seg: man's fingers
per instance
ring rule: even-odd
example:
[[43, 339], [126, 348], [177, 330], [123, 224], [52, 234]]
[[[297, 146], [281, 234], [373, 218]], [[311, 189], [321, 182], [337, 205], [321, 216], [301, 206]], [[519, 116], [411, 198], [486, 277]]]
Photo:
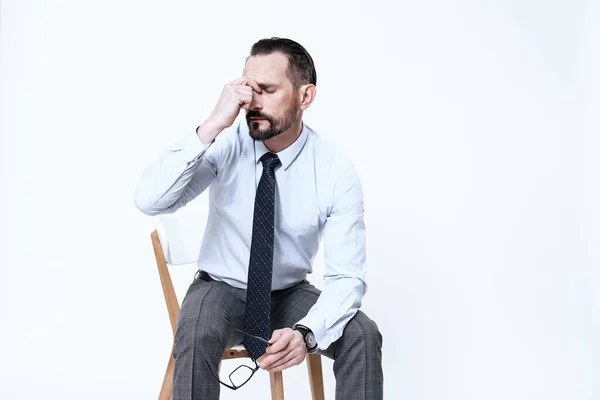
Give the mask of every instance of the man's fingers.
[[248, 109], [253, 99], [253, 91], [251, 87], [245, 86], [237, 86], [232, 90], [232, 95], [236, 97], [238, 101], [238, 104], [240, 107]]
[[[269, 351], [267, 352], [273, 354], [281, 351], [287, 347], [292, 339], [293, 339], [293, 334], [289, 334], [283, 335], [279, 334], [282, 335], [274, 340], [275, 341], [270, 341], [271, 345], [267, 350]], [[272, 339], [273, 340], [274, 336], [274, 334]]]
[[273, 344], [274, 342], [278, 340], [278, 339], [281, 335], [283, 331], [281, 330], [275, 330], [272, 335], [268, 342], [270, 343], [268, 344]]
[[284, 370], [288, 368], [300, 364], [294, 360], [291, 360], [285, 364], [268, 370], [268, 372], [273, 373], [279, 372]]
[[252, 94], [253, 92], [253, 88], [247, 85], [234, 85], [233, 88], [234, 91], [239, 92], [248, 93]]
[[274, 331], [270, 343], [274, 343], [265, 351], [269, 355], [259, 364], [261, 368], [273, 372], [282, 370], [290, 366], [299, 364], [306, 355], [306, 348], [304, 343], [299, 334], [289, 328], [285, 328], [280, 331]]
[[266, 366], [266, 368], [269, 372], [273, 372], [272, 370], [279, 367], [287, 364], [291, 361], [295, 361], [300, 357], [301, 351], [300, 349], [294, 349], [278, 360], [275, 361]]
[[247, 86], [258, 93], [262, 93], [262, 90], [256, 81], [253, 80], [245, 77], [241, 77], [229, 83], [231, 84], [229, 85]]
[[282, 371], [293, 366], [299, 365], [304, 359], [305, 355], [303, 355], [301, 351], [301, 353], [300, 354], [292, 358], [286, 362], [279, 365], [270, 367], [267, 372], [273, 373]]
[[243, 93], [239, 94], [237, 94], [238, 104], [241, 108], [249, 109], [250, 105], [251, 104], [253, 99], [251, 94]]
[[264, 354], [260, 356], [256, 361], [259, 365], [260, 366], [262, 365], [264, 361], [268, 356], [266, 353], [262, 353]]
[[292, 349], [288, 347], [286, 347], [286, 348], [279, 352], [275, 353], [269, 353], [269, 351], [265, 352], [266, 357], [259, 363], [260, 367], [264, 369], [270, 368], [273, 364], [279, 363], [280, 360], [284, 358], [290, 353]]
[[262, 93], [262, 90], [258, 84], [258, 83], [251, 79], [247, 78], [246, 83], [246, 85], [250, 86], [252, 89], [258, 93]]
[[253, 90], [251, 87], [247, 86], [235, 86], [232, 92], [241, 95], [247, 95], [252, 97], [253, 95]]
[[242, 76], [242, 77], [239, 78], [229, 83], [231, 85], [244, 85], [246, 82], [247, 78]]

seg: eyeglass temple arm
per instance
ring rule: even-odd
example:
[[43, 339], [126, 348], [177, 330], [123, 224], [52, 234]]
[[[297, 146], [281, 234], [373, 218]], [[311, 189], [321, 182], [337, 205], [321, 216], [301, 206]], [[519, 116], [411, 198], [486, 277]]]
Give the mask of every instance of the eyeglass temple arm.
[[265, 343], [269, 346], [271, 346], [271, 345], [268, 340], [264, 339], [264, 338], [247, 333], [236, 328], [235, 330], [240, 333], [247, 336], [254, 338], [261, 341]]

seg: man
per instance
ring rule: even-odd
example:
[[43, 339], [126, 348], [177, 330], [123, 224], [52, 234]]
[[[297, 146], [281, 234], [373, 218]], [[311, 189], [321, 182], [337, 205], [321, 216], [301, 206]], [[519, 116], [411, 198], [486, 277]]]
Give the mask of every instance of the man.
[[[173, 213], [210, 187], [208, 219], [198, 261], [199, 270], [184, 299], [177, 323], [174, 351], [175, 362], [173, 400], [218, 399], [220, 390], [217, 368], [225, 348], [243, 343], [254, 361], [264, 370], [275, 372], [300, 364], [309, 352], [318, 352], [333, 359], [337, 399], [379, 399], [383, 398], [382, 337], [375, 323], [359, 310], [367, 286], [365, 280], [365, 231], [362, 187], [354, 165], [302, 121], [303, 113], [312, 103], [316, 94], [316, 73], [312, 58], [300, 44], [288, 39], [270, 38], [255, 43], [246, 62], [242, 77], [226, 85], [212, 113], [199, 127], [171, 147], [144, 172], [135, 195], [136, 206], [147, 215]], [[324, 287], [322, 293], [306, 281], [322, 237], [324, 242], [325, 262]], [[234, 123], [243, 107], [246, 121]]]

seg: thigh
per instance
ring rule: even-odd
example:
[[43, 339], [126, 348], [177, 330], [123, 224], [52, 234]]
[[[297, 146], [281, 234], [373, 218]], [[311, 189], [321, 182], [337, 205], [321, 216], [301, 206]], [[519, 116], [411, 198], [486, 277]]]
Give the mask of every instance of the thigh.
[[177, 322], [175, 341], [174, 356], [176, 357], [179, 350], [186, 347], [185, 343], [201, 343], [204, 350], [221, 354], [228, 347], [241, 342], [241, 335], [234, 332], [235, 328], [241, 329], [243, 325], [243, 318], [245, 307], [245, 291], [230, 286], [222, 282], [196, 279], [190, 286], [183, 300]]
[[306, 280], [290, 288], [275, 292], [273, 292], [272, 301], [271, 326], [271, 330], [286, 328], [290, 328], [307, 314], [310, 309], [316, 302], [322, 292]]

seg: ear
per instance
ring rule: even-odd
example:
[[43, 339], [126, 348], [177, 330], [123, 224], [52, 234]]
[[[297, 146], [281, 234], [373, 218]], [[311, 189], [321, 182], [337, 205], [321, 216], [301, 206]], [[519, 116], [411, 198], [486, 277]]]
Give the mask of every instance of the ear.
[[307, 84], [302, 86], [299, 90], [300, 98], [300, 109], [304, 111], [310, 106], [314, 99], [316, 95], [316, 89], [315, 85], [311, 84]]

